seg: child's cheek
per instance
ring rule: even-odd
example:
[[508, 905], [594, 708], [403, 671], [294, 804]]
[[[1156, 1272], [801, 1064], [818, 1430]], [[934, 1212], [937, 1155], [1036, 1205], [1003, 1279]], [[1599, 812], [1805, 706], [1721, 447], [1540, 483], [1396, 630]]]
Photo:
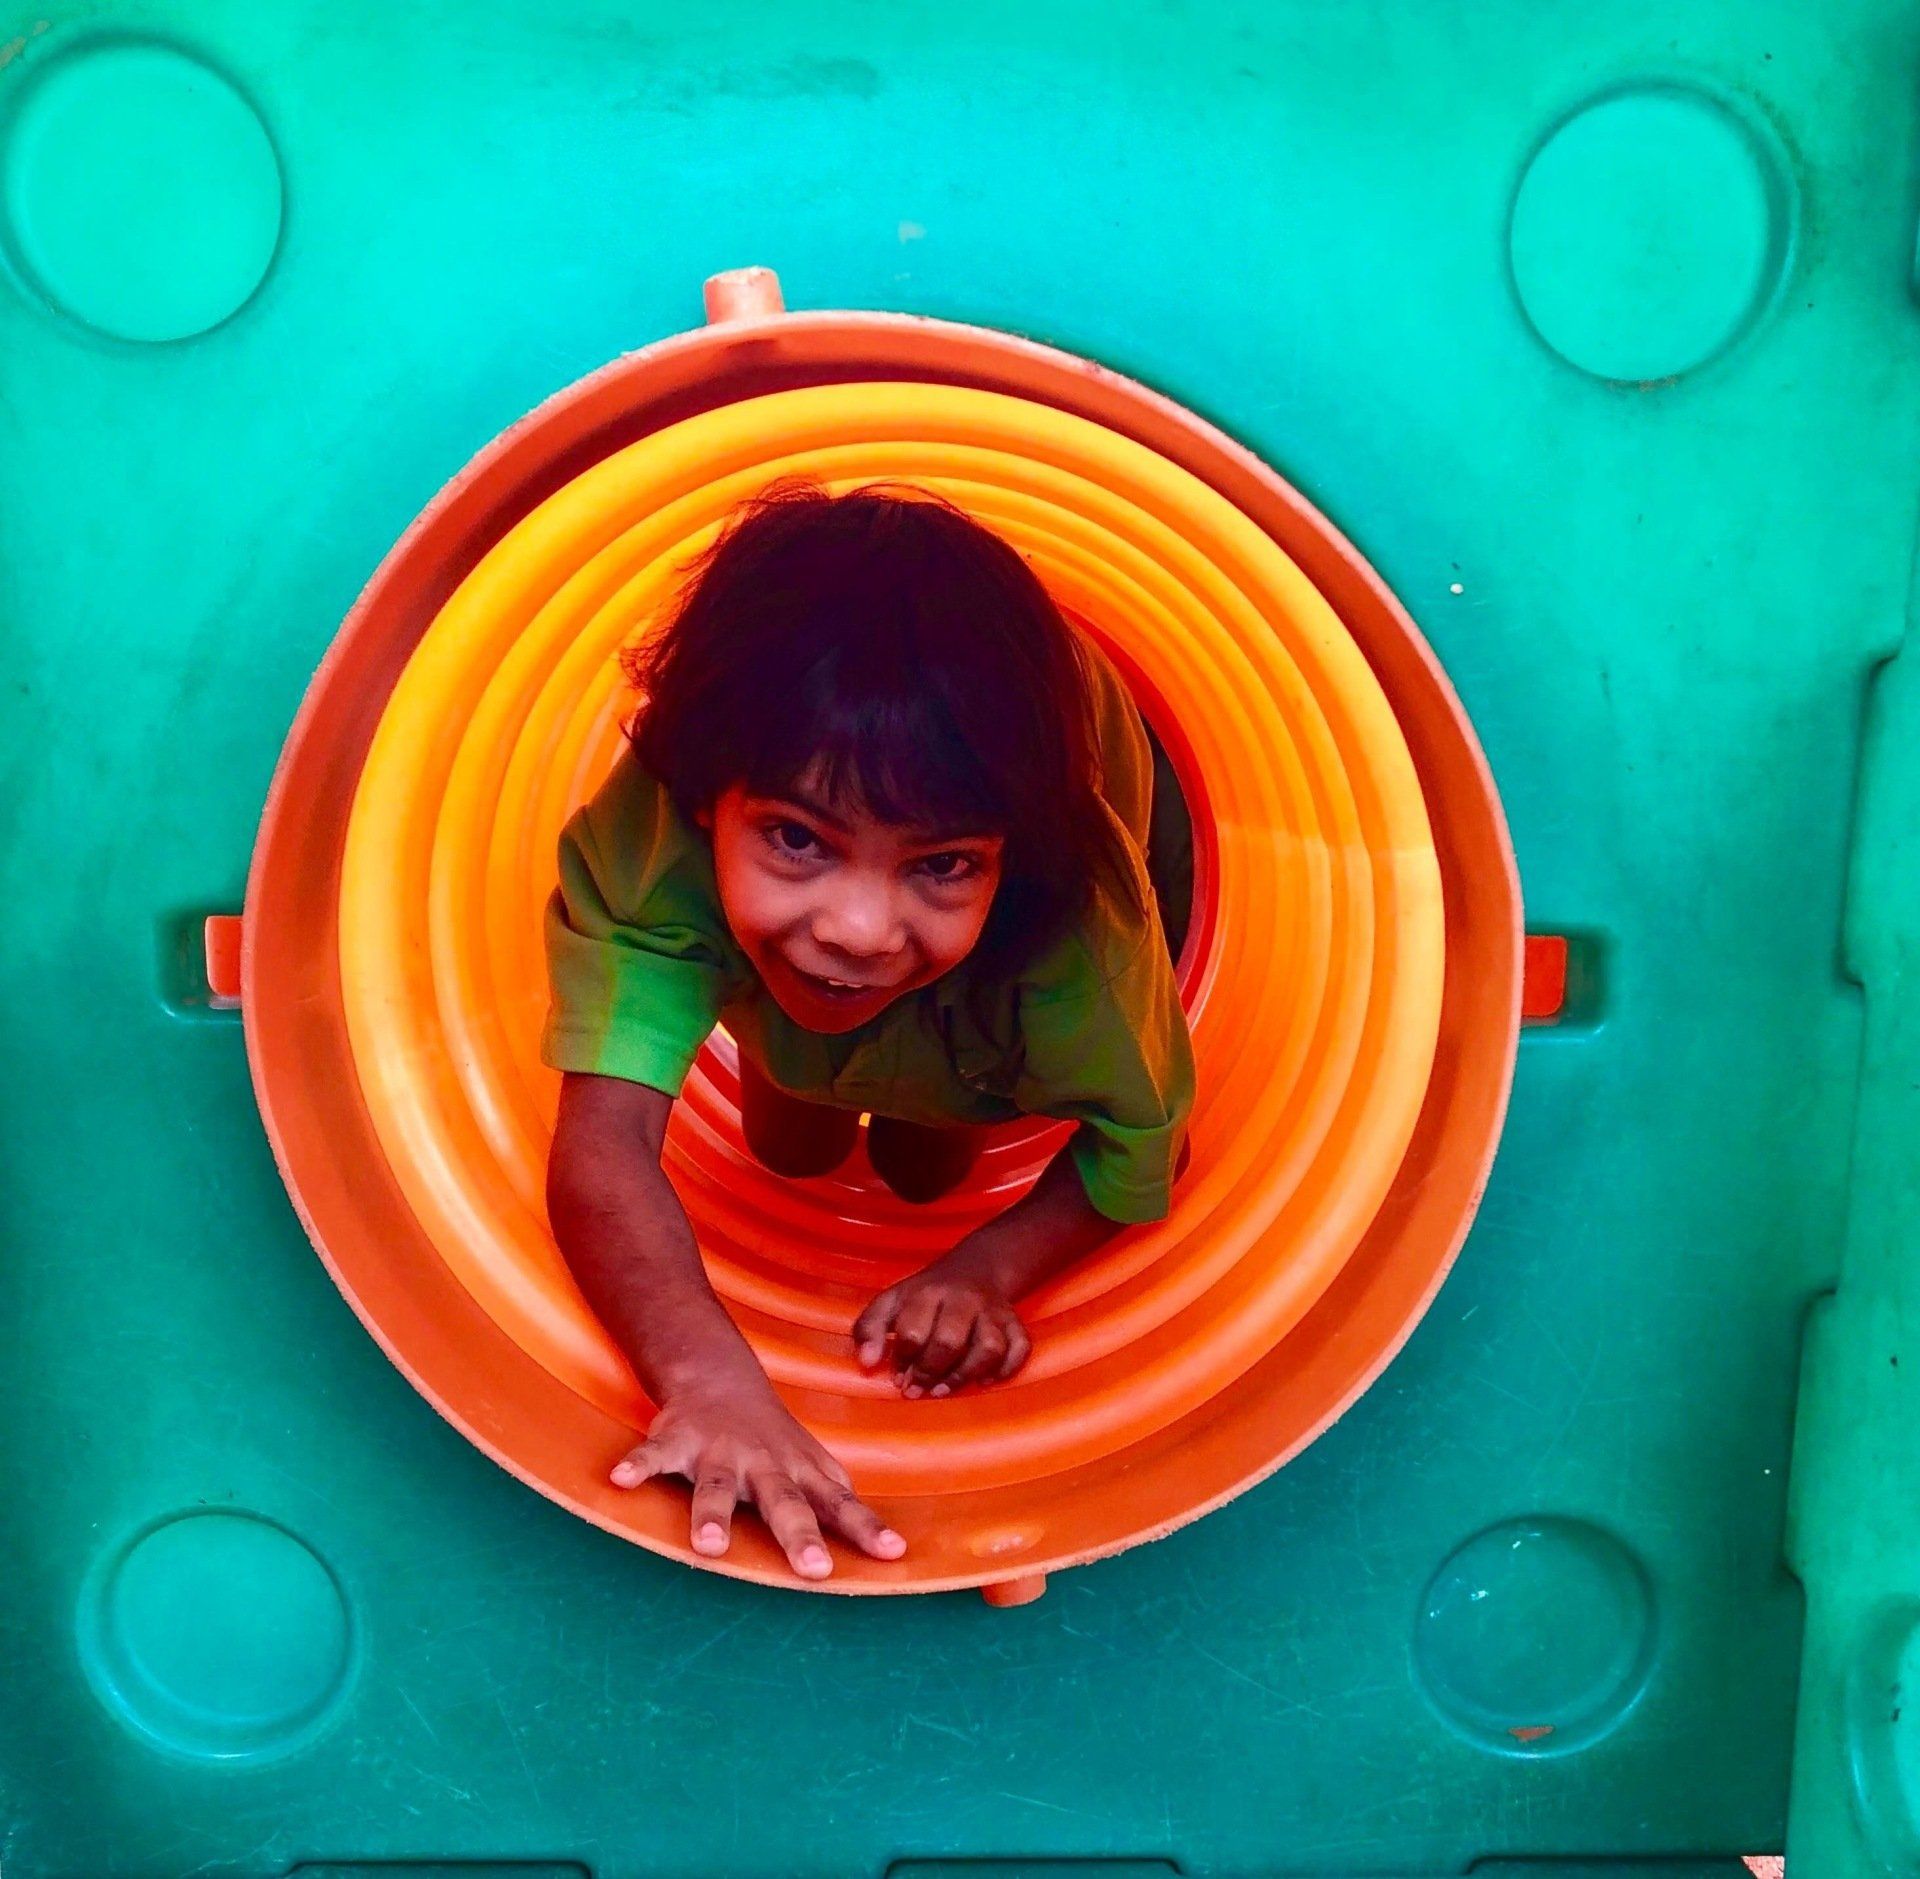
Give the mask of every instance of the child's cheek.
[[791, 884], [774, 878], [766, 867], [741, 854], [736, 847], [716, 847], [716, 879], [723, 910], [735, 939], [751, 956], [763, 947], [784, 926], [783, 905], [791, 896]]

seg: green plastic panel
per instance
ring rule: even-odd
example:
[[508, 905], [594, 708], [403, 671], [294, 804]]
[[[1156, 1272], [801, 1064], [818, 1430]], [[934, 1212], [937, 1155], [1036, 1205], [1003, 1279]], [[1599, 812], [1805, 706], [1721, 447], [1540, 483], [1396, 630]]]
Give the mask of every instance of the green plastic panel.
[[1847, 960], [1866, 988], [1868, 1022], [1844, 1270], [1837, 1297], [1822, 1301], [1809, 1335], [1794, 1476], [1791, 1558], [1808, 1586], [1809, 1618], [1790, 1848], [1802, 1871], [1843, 1879], [1920, 1870], [1920, 1401], [1920, 934], [1920, 663], [1910, 648], [1884, 669], [1872, 693], [1854, 878], [1847, 925]]
[[[1794, 1554], [1815, 1592], [1795, 1829], [1814, 1879], [1912, 1867], [1920, 1767], [1893, 1688], [1920, 1662], [1914, 1311], [1916, 681], [1909, 655], [1874, 688], [1875, 756], [1860, 779], [1870, 677], [1901, 641], [1914, 539], [1920, 356], [1912, 296], [1920, 20], [1892, 0], [1359, 6], [1312, 0], [989, 0], [943, 8], [843, 0], [491, 0], [43, 0], [0, 10], [0, 1061], [0, 1308], [10, 1385], [0, 1399], [0, 1870], [10, 1879], [450, 1873], [469, 1879], [1056, 1872], [1706, 1879], [1785, 1839], [1804, 1607], [1783, 1550], [1802, 1326], [1848, 1266], [1816, 1341]], [[1437, 1306], [1380, 1385], [1304, 1458], [1222, 1513], [1003, 1613], [972, 1597], [856, 1602], [759, 1590], [665, 1564], [578, 1523], [499, 1472], [431, 1414], [358, 1327], [299, 1231], [254, 1115], [237, 1020], [214, 1009], [192, 958], [196, 915], [238, 906], [262, 795], [304, 686], [361, 583], [442, 480], [544, 394], [620, 352], [697, 322], [705, 275], [756, 261], [779, 269], [791, 304], [914, 310], [1026, 332], [1137, 375], [1220, 423], [1295, 479], [1372, 557], [1433, 641], [1477, 722], [1510, 811], [1534, 929], [1578, 935], [1579, 1010], [1523, 1042], [1512, 1119], [1480, 1221]]]

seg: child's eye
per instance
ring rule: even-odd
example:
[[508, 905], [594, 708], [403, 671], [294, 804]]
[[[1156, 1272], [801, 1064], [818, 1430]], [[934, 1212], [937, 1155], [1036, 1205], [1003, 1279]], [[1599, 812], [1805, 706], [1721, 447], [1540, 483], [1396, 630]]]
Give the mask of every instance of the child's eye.
[[781, 821], [770, 825], [765, 831], [766, 838], [778, 854], [790, 858], [806, 858], [819, 849], [818, 837], [806, 825], [791, 821]]
[[932, 879], [943, 884], [967, 880], [979, 872], [979, 863], [973, 856], [956, 851], [944, 851], [934, 855], [923, 857], [918, 864]]

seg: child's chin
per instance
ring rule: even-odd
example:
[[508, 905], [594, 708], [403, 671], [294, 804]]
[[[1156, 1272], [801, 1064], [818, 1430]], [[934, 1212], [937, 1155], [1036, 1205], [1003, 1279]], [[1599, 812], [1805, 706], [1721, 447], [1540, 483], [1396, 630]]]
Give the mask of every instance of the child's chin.
[[851, 1004], [810, 997], [803, 1000], [775, 991], [775, 1000], [788, 1017], [806, 1029], [820, 1034], [833, 1035], [851, 1031], [870, 1021], [896, 1000], [892, 997], [860, 1000]]

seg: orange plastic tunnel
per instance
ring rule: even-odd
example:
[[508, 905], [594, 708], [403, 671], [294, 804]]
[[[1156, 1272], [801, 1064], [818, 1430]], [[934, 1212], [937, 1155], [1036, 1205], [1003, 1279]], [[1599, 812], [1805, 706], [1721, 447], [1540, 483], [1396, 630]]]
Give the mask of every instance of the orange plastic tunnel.
[[724, 1561], [690, 1552], [683, 1495], [611, 1489], [605, 1471], [650, 1411], [576, 1291], [546, 1229], [541, 1190], [559, 1080], [537, 1061], [545, 992], [539, 930], [561, 824], [611, 766], [627, 710], [615, 655], [654, 620], [683, 568], [744, 496], [789, 471], [841, 487], [886, 476], [936, 489], [1006, 536], [1127, 675], [1175, 761], [1196, 825], [1195, 915], [1180, 969], [1199, 1068], [1192, 1165], [1166, 1222], [1135, 1230], [1028, 1302], [1035, 1356], [1011, 1385], [947, 1400], [906, 1402], [855, 1365], [846, 1331], [864, 1301], [1020, 1193], [1063, 1138], [1046, 1125], [1004, 1130], [963, 1194], [910, 1209], [861, 1172], [796, 1183], [765, 1174], [741, 1144], [733, 1047], [717, 1035], [677, 1105], [666, 1156], [717, 1289], [788, 1401], [910, 1541], [903, 1561], [844, 1560], [822, 1590], [872, 1592], [983, 1586], [1002, 1604], [1030, 1595], [1045, 1573], [1161, 1534], [1238, 1493], [1306, 1445], [1380, 1371], [1413, 1326], [1462, 1240], [1498, 1139], [1518, 1026], [1522, 924], [1513, 862], [1492, 781], [1458, 703], [1414, 626], [1352, 549], [1284, 481], [1187, 411], [1085, 361], [998, 333], [893, 315], [783, 313], [771, 275], [755, 269], [709, 282], [710, 326], [632, 355], [556, 396], [463, 470], [394, 549], [342, 629], [291, 734], [261, 828], [246, 906], [240, 979], [257, 1094], [289, 1188], [336, 1281], [395, 1362], [455, 1426], [524, 1480], [596, 1523], [701, 1568], [793, 1586], [777, 1551], [746, 1523]]

